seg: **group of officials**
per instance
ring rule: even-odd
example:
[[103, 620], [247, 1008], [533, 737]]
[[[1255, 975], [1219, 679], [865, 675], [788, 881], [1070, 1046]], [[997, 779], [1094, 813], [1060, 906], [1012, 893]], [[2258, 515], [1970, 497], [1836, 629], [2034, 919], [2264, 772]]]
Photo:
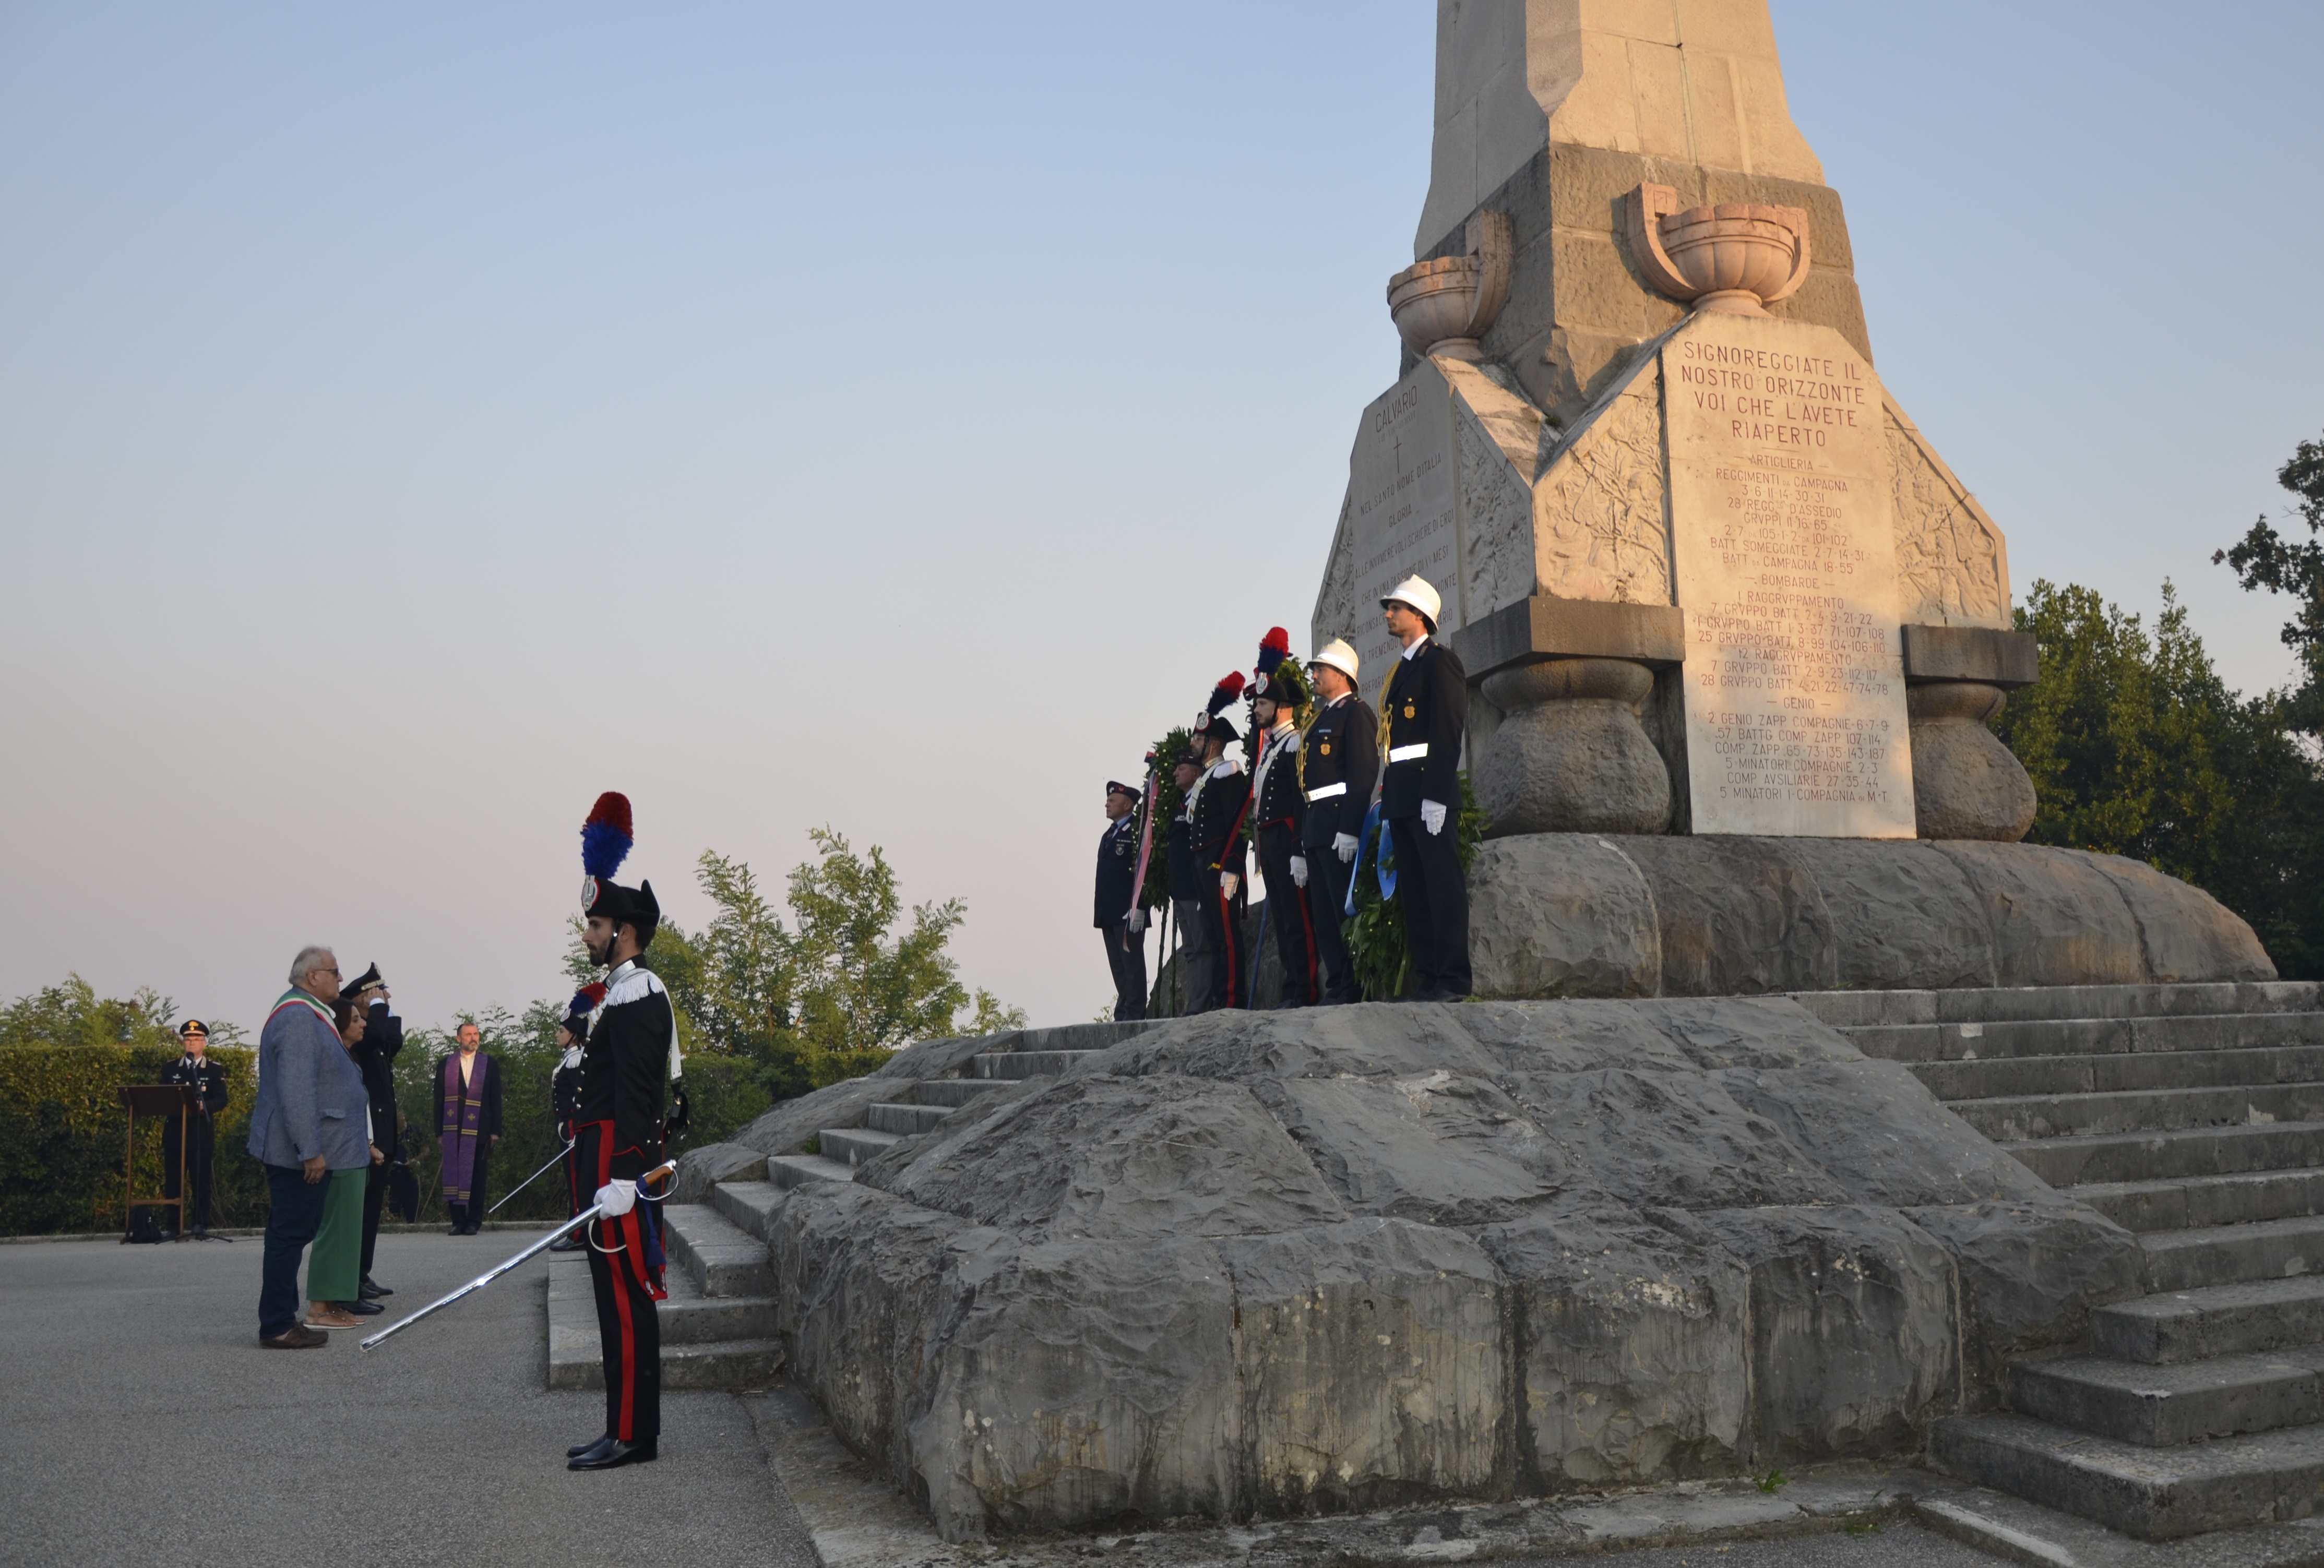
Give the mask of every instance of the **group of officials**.
[[[1250, 848], [1268, 889], [1267, 918], [1282, 967], [1280, 1009], [1362, 1001], [1342, 926], [1353, 914], [1351, 883], [1361, 870], [1379, 866], [1383, 835], [1412, 959], [1412, 982], [1399, 1001], [1456, 1001], [1471, 992], [1466, 888], [1456, 834], [1462, 796], [1459, 770], [1467, 717], [1467, 678], [1458, 657], [1436, 637], [1441, 595], [1417, 575], [1397, 585], [1380, 602], [1385, 624], [1401, 650], [1373, 707], [1360, 696], [1359, 657], [1344, 640], [1330, 641], [1305, 665], [1315, 705], [1304, 732], [1296, 722], [1297, 694], [1282, 665], [1287, 644], [1262, 643], [1258, 676], [1246, 686], [1237, 675], [1215, 687], [1186, 749], [1169, 761], [1183, 802], [1167, 825], [1167, 890], [1179, 932], [1183, 1012], [1250, 1007], [1259, 954], [1242, 951]], [[1099, 845], [1094, 913], [1114, 980], [1116, 1019], [1144, 1019], [1148, 1002], [1144, 934], [1149, 920], [1139, 881], [1151, 837], [1140, 817], [1148, 792], [1117, 779], [1107, 784], [1107, 827]], [[1245, 740], [1224, 711], [1239, 697], [1250, 705], [1249, 769], [1227, 752]], [[1367, 844], [1364, 832], [1376, 805], [1379, 826]]]

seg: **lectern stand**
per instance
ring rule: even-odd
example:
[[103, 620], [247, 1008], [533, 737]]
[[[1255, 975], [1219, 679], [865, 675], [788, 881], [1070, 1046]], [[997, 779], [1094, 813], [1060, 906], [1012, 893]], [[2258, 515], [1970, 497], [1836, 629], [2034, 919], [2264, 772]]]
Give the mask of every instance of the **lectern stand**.
[[[129, 1114], [124, 1161], [124, 1244], [133, 1239], [135, 1207], [175, 1207], [180, 1210], [175, 1240], [183, 1240], [185, 1210], [190, 1195], [185, 1177], [185, 1158], [190, 1134], [189, 1119], [198, 1102], [195, 1092], [189, 1084], [126, 1084], [117, 1088], [118, 1098]], [[134, 1196], [134, 1131], [138, 1116], [178, 1116], [180, 1124], [178, 1197], [157, 1196], [137, 1201]]]

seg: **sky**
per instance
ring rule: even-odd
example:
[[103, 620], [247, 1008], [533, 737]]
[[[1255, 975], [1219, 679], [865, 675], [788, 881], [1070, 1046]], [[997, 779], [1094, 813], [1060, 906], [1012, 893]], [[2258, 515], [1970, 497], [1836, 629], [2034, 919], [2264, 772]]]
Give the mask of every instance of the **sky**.
[[[152, 984], [188, 1013], [256, 1025], [303, 942], [383, 968], [412, 1021], [558, 994], [582, 816], [602, 789], [632, 796], [641, 872], [688, 928], [710, 914], [691, 874], [706, 848], [741, 858], [777, 886], [820, 824], [886, 851], [911, 902], [962, 899], [961, 974], [1049, 1025], [1092, 1018], [1111, 998], [1090, 905], [1102, 790], [1279, 623], [1303, 646], [1360, 412], [1397, 374], [1384, 280], [1409, 260], [1429, 164], [1434, 8], [1402, 4], [312, 6], [0, 5], [0, 1000], [79, 973], [108, 994]], [[2244, 596], [2209, 555], [2284, 501], [2274, 469], [2324, 422], [2311, 62], [2324, 52], [2324, 6], [2237, 4], [1889, 5], [1773, 0], [1794, 115], [1846, 203], [1877, 364], [1886, 384], [2008, 534], [2013, 583], [2079, 581], [2152, 618], [2169, 577], [2230, 684], [2253, 691], [2287, 679], [2283, 604]]]

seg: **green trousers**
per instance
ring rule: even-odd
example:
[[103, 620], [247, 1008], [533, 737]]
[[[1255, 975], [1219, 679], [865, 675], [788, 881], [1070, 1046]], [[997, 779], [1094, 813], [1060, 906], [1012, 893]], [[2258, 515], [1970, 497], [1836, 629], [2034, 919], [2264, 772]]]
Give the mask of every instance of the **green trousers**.
[[365, 1169], [330, 1170], [323, 1218], [310, 1247], [308, 1263], [307, 1300], [344, 1303], [358, 1299]]

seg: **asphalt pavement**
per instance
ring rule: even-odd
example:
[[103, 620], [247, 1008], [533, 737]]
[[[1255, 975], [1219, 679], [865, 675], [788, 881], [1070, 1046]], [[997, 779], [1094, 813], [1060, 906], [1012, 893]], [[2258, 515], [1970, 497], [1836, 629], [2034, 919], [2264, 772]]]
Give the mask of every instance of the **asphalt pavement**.
[[[659, 1462], [601, 1474], [567, 1471], [563, 1448], [603, 1431], [602, 1394], [546, 1390], [545, 1259], [538, 1259], [366, 1354], [355, 1343], [394, 1314], [306, 1351], [262, 1351], [255, 1328], [262, 1245], [255, 1240], [150, 1246], [81, 1241], [0, 1246], [1, 1496], [0, 1563], [212, 1568], [400, 1568], [406, 1564], [811, 1568], [818, 1560], [738, 1397], [715, 1391], [665, 1393]], [[412, 1311], [525, 1246], [528, 1232], [493, 1231], [479, 1237], [383, 1235], [374, 1274], [397, 1292], [385, 1305]]]

